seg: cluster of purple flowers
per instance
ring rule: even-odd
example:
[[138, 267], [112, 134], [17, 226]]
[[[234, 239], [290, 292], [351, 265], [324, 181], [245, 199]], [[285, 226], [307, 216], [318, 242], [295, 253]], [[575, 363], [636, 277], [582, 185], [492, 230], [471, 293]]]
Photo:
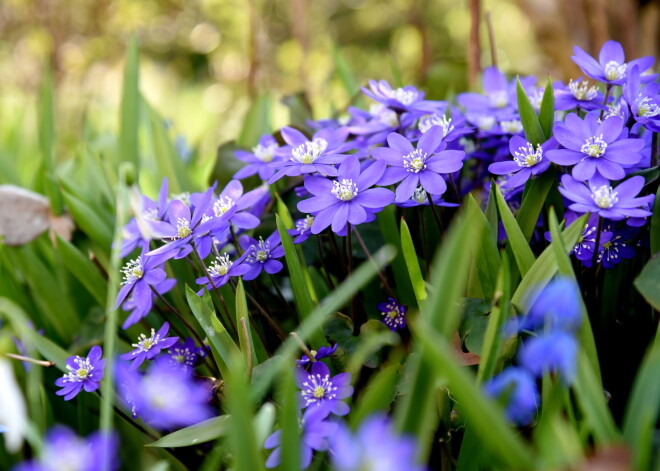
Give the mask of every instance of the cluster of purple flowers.
[[582, 313], [578, 288], [571, 279], [558, 277], [551, 281], [546, 287], [532, 291], [529, 295], [527, 315], [508, 324], [506, 330], [510, 332], [525, 332], [531, 335], [523, 344], [518, 353], [518, 366], [510, 366], [484, 384], [485, 393], [492, 398], [504, 398], [507, 417], [514, 423], [520, 425], [528, 425], [534, 418], [538, 405], [539, 394], [535, 381], [547, 373], [554, 374], [564, 385], [572, 385], [576, 375], [578, 345], [574, 334], [581, 323]]

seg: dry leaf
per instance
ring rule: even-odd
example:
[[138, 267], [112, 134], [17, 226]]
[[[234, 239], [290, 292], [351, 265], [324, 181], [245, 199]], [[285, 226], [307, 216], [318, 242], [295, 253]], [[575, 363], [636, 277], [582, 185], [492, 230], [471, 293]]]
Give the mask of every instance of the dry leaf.
[[48, 199], [42, 195], [33, 192], [13, 185], [0, 185], [0, 236], [4, 245], [15, 246], [23, 245], [35, 239], [50, 227], [50, 208]]
[[594, 455], [590, 456], [582, 466], [579, 471], [631, 471], [633, 468], [631, 464], [631, 454], [630, 450], [622, 446], [612, 446], [597, 451]]
[[464, 366], [468, 366], [475, 365], [480, 363], [480, 356], [473, 353], [467, 352], [463, 352], [460, 337], [458, 333], [456, 333], [453, 338], [453, 343], [454, 351], [458, 360], [460, 364]]

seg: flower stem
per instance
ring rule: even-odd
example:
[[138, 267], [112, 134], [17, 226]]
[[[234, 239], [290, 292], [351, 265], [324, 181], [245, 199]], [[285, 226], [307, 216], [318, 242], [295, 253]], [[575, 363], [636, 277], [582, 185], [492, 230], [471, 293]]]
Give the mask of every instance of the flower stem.
[[431, 194], [428, 192], [426, 192], [430, 207], [437, 226], [440, 232], [440, 234], [441, 238], [444, 233], [444, 229], [438, 212], [436, 206], [433, 201]]
[[658, 166], [658, 133], [654, 132], [652, 133], [651, 146], [651, 162], [650, 167], [654, 167]]
[[298, 335], [296, 332], [292, 332], [291, 331], [290, 336], [294, 338], [303, 352], [308, 358], [312, 363], [317, 361], [314, 355], [311, 351]]
[[[612, 89], [612, 85], [607, 83], [606, 87], [606, 91], [603, 102], [603, 105], [606, 106]], [[599, 117], [601, 121], [604, 115], [605, 109], [602, 109]]]
[[5, 353], [5, 356], [12, 359], [21, 361], [26, 362], [40, 366], [46, 367], [50, 367], [55, 366], [56, 363], [51, 361], [39, 360], [21, 355], [10, 353]]
[[[354, 228], [356, 238], [363, 251], [369, 260], [371, 262], [377, 267], [376, 263], [373, 259], [370, 252], [366, 246], [357, 229], [357, 227]], [[396, 295], [389, 285], [387, 280], [383, 273], [377, 268], [377, 274], [389, 296], [392, 298], [396, 299]]]
[[598, 220], [596, 235], [594, 253], [592, 259], [592, 267], [597, 269], [596, 265], [598, 256], [601, 234], [602, 226], [602, 219], [599, 215]]
[[284, 304], [287, 310], [292, 316], [295, 320], [298, 325], [300, 322], [297, 313], [293, 310], [281, 291], [274, 276], [271, 274], [269, 274], [273, 287]]
[[325, 256], [321, 241], [319, 236], [315, 237], [320, 258], [323, 269], [323, 273], [326, 280], [327, 285], [330, 290], [334, 290], [335, 286], [332, 280], [326, 264]]

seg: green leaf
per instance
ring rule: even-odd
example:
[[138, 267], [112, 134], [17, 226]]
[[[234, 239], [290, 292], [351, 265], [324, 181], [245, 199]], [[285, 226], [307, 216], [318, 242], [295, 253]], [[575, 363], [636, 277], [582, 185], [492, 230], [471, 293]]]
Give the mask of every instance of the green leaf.
[[549, 76], [544, 91], [539, 113], [539, 121], [542, 129], [546, 139], [552, 138], [555, 115], [554, 102], [554, 90]]
[[530, 102], [518, 76], [517, 81], [517, 99], [519, 112], [521, 121], [525, 134], [526, 139], [535, 147], [546, 140], [544, 132], [538, 117], [534, 108]]
[[270, 120], [271, 104], [271, 100], [269, 96], [263, 94], [256, 96], [244, 120], [242, 129], [237, 140], [238, 145], [242, 147], [250, 148], [256, 145], [260, 137], [265, 134], [269, 134], [272, 130]]
[[62, 259], [66, 267], [79, 282], [89, 291], [100, 306], [104, 306], [106, 299], [106, 291], [107, 287], [105, 281], [94, 264], [86, 257], [74, 246], [57, 235], [57, 245], [59, 250], [62, 255]]
[[137, 168], [139, 161], [138, 139], [139, 119], [139, 107], [141, 102], [139, 88], [139, 62], [137, 42], [136, 38], [132, 37], [127, 53], [124, 74], [120, 112], [119, 135], [119, 149], [118, 162], [127, 161], [133, 163]]
[[227, 435], [230, 430], [229, 425], [230, 416], [226, 415], [222, 415], [198, 423], [193, 425], [176, 431], [164, 436], [160, 439], [146, 445], [149, 447], [157, 447], [168, 448], [185, 447], [207, 442]]
[[[425, 320], [433, 331], [438, 332], [441, 336], [448, 337], [456, 330], [461, 312], [458, 301], [466, 285], [470, 266], [469, 261], [474, 249], [475, 242], [480, 235], [478, 231], [479, 225], [475, 223], [473, 215], [469, 213], [455, 220], [432, 264], [431, 284], [433, 290], [421, 306], [420, 317]], [[417, 436], [420, 443], [418, 457], [421, 461], [425, 461], [430, 450], [430, 445], [437, 422], [434, 411], [434, 388], [432, 378], [433, 365], [429, 362], [427, 357], [423, 357], [415, 362], [410, 374], [410, 393], [403, 396], [397, 408], [397, 422], [401, 430]]]
[[[408, 274], [407, 263], [404, 259], [405, 255], [402, 248], [402, 241], [396, 219], [395, 214], [395, 208], [392, 205], [388, 206], [376, 216], [385, 243], [392, 245], [397, 249], [397, 254], [392, 263], [392, 270], [396, 286], [396, 293], [400, 300], [403, 304], [412, 305], [416, 298], [412, 282]], [[419, 307], [419, 299], [417, 304]]]
[[359, 84], [356, 77], [341, 51], [337, 45], [333, 43], [332, 50], [335, 67], [335, 72], [339, 78], [348, 96], [353, 97], [359, 90]]
[[423, 301], [427, 298], [427, 295], [423, 278], [411, 234], [406, 222], [402, 217], [401, 222], [401, 244], [402, 252], [413, 289], [418, 306], [421, 306]]
[[586, 355], [584, 351], [579, 351], [577, 361], [577, 374], [574, 386], [575, 395], [588, 425], [594, 436], [594, 439], [597, 445], [605, 445], [619, 440], [619, 434], [611, 414], [606, 404], [604, 392], [602, 386], [591, 365], [591, 361]]
[[460, 366], [456, 362], [453, 351], [446, 338], [438, 334], [425, 320], [413, 325], [413, 331], [423, 347], [423, 355], [428, 358], [429, 364], [433, 365], [430, 372], [437, 378], [447, 378], [451, 395], [455, 398], [461, 409], [465, 414], [470, 426], [474, 428], [480, 438], [480, 445], [485, 447], [510, 469], [534, 469], [534, 460], [531, 450], [506, 421], [503, 411], [495, 402], [483, 394], [470, 371]]
[[199, 297], [187, 284], [185, 290], [188, 303], [197, 321], [204, 331], [209, 339], [216, 362], [224, 378], [227, 373], [227, 367], [233, 355], [240, 350], [231, 337], [222, 323], [217, 319], [209, 293], [206, 291], [202, 297]]
[[77, 225], [95, 242], [102, 247], [110, 247], [112, 242], [112, 237], [113, 231], [111, 225], [99, 216], [99, 212], [90, 207], [87, 203], [67, 191], [63, 191], [63, 195], [65, 203], [73, 217]]
[[279, 421], [282, 428], [282, 458], [281, 469], [288, 470], [300, 470], [300, 453], [301, 431], [298, 418], [299, 406], [299, 401], [298, 390], [293, 377], [294, 373], [293, 368], [287, 368], [281, 373], [280, 389], [282, 398], [281, 402], [283, 405], [281, 412]]
[[649, 304], [655, 309], [660, 311], [660, 255], [655, 255], [645, 266], [634, 282], [635, 286]]
[[512, 251], [520, 272], [524, 278], [535, 261], [535, 257], [518, 223], [515, 219], [502, 194], [498, 185], [495, 190], [496, 194], [497, 204], [508, 239], [508, 243]]
[[482, 212], [471, 193], [468, 197], [468, 210], [473, 214], [473, 218], [477, 224], [481, 227], [479, 231], [481, 235], [479, 242], [478, 252], [476, 256], [476, 268], [484, 298], [488, 300], [492, 299], [494, 293], [501, 261], [497, 244], [497, 240], [488, 221]]
[[351, 414], [351, 422], [354, 427], [361, 423], [363, 419], [375, 412], [387, 410], [390, 405], [396, 396], [396, 387], [399, 377], [399, 365], [393, 364], [380, 369], [376, 375], [369, 382], [365, 390], [358, 400], [356, 405]]
[[530, 241], [547, 197], [551, 189], [556, 183], [556, 175], [553, 169], [549, 169], [543, 175], [538, 178], [528, 181], [528, 190], [523, 200], [517, 215], [516, 220], [526, 240]]
[[653, 436], [660, 411], [660, 373], [660, 343], [656, 342], [653, 348], [647, 355], [638, 371], [632, 391], [628, 401], [623, 423], [623, 434], [625, 439], [634, 451], [634, 469], [650, 469], [653, 450]]

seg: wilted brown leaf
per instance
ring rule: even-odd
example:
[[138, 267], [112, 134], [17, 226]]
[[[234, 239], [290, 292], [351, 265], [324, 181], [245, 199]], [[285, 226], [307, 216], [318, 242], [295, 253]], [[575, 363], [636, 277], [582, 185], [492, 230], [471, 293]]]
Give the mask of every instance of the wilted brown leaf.
[[622, 446], [614, 446], [599, 450], [588, 458], [584, 464], [580, 467], [580, 471], [632, 471], [631, 460], [631, 454], [630, 450]]
[[35, 239], [50, 227], [50, 221], [49, 216], [50, 208], [48, 199], [42, 195], [33, 192], [13, 185], [0, 185], [0, 236], [4, 245], [15, 246], [23, 245]]

